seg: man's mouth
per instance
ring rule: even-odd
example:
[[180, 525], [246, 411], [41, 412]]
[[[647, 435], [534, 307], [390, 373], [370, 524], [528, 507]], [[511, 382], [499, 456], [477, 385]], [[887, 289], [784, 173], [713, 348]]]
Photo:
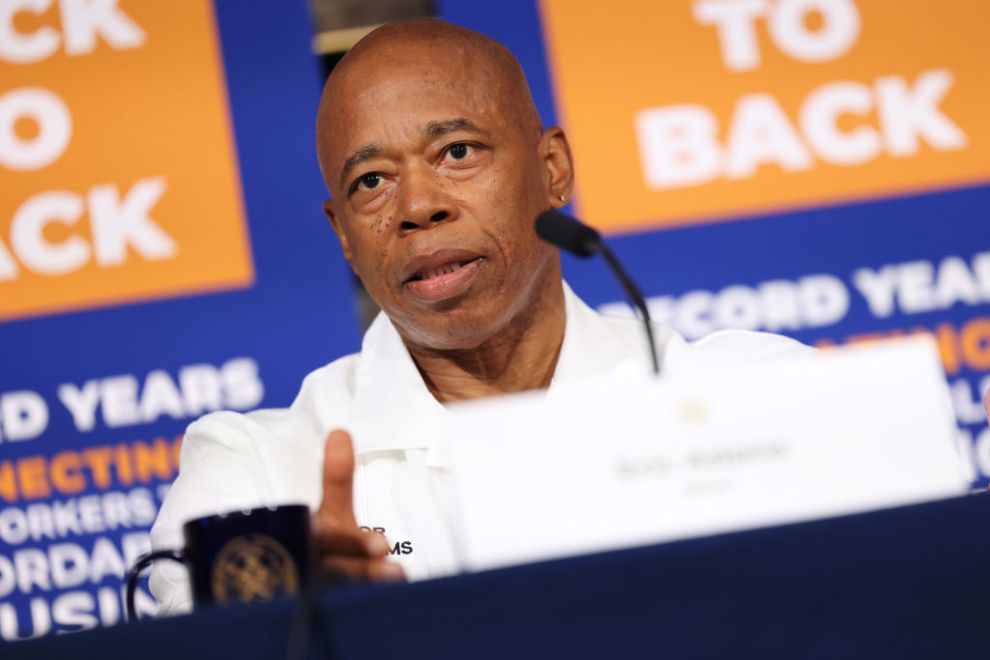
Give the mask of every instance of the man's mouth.
[[433, 303], [452, 298], [467, 290], [485, 259], [480, 255], [461, 250], [444, 249], [430, 254], [415, 257], [408, 263], [404, 272], [403, 289], [422, 302]]
[[474, 259], [454, 262], [443, 266], [424, 270], [415, 273], [406, 281], [409, 282], [432, 280], [442, 276], [451, 274], [459, 270], [465, 266], [482, 258], [478, 257]]

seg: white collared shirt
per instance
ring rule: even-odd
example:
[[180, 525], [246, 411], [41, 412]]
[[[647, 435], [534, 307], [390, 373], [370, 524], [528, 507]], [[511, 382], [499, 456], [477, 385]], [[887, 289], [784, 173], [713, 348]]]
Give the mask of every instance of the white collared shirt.
[[[360, 353], [343, 357], [309, 374], [293, 404], [287, 409], [261, 410], [245, 414], [222, 412], [210, 414], [189, 425], [182, 447], [180, 473], [165, 500], [151, 533], [154, 548], [180, 548], [184, 521], [215, 513], [285, 503], [305, 503], [315, 512], [321, 502], [323, 446], [328, 433], [336, 428], [349, 430], [355, 444], [356, 464], [354, 494], [355, 517], [360, 525], [383, 531], [393, 549], [391, 559], [400, 562], [411, 580], [447, 575], [457, 570], [449, 470], [443, 452], [449, 413], [430, 393], [393, 324], [381, 313], [365, 334]], [[550, 390], [588, 378], [641, 373], [651, 367], [644, 333], [640, 321], [602, 317], [584, 303], [564, 284], [567, 326]], [[728, 367], [772, 359], [803, 359], [811, 350], [798, 342], [778, 335], [740, 331], [720, 331], [690, 345], [670, 328], [655, 324], [654, 333], [664, 373], [701, 368]], [[171, 563], [156, 563], [150, 585], [163, 613], [191, 610], [192, 600], [185, 568]]]

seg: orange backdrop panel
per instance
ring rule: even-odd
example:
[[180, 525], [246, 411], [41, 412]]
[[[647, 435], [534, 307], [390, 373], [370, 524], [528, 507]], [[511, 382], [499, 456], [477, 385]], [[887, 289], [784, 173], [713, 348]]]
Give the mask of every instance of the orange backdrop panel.
[[[72, 137], [64, 154], [53, 163], [35, 172], [0, 169], [4, 189], [0, 199], [0, 239], [10, 248], [11, 222], [19, 207], [37, 193], [65, 190], [85, 198], [92, 186], [113, 184], [123, 200], [135, 182], [151, 177], [163, 177], [166, 189], [148, 215], [178, 246], [173, 257], [148, 261], [131, 249], [121, 265], [100, 265], [93, 259], [75, 271], [59, 275], [42, 275], [22, 266], [15, 278], [0, 282], [0, 318], [12, 318], [204, 291], [248, 286], [254, 278], [218, 38], [210, 0], [163, 2], [121, 0], [118, 7], [146, 32], [142, 46], [117, 50], [100, 38], [93, 52], [70, 56], [62, 49], [41, 62], [18, 64], [0, 61], [0, 94], [23, 87], [41, 87], [59, 96], [72, 114]], [[44, 230], [45, 240], [56, 243], [72, 236], [92, 241], [88, 212], [72, 225], [51, 223]], [[15, 16], [15, 28], [28, 34], [41, 25], [60, 29], [60, 15], [54, 7], [40, 16], [23, 12]]]
[[[860, 18], [860, 35], [850, 50], [828, 62], [795, 61], [772, 43], [765, 18], [754, 22], [762, 64], [750, 71], [733, 71], [724, 64], [716, 27], [698, 22], [692, 1], [627, 0], [619, 4], [565, 0], [542, 0], [542, 10], [559, 114], [571, 140], [578, 167], [577, 211], [589, 222], [610, 230], [629, 230], [703, 222], [745, 214], [990, 181], [990, 125], [985, 116], [990, 103], [990, 41], [985, 30], [990, 21], [990, 3], [950, 0], [935, 3], [928, 0], [862, 0], [854, 3]], [[910, 87], [921, 73], [935, 69], [948, 69], [955, 80], [937, 108], [965, 134], [966, 146], [952, 151], [938, 151], [922, 140], [917, 154], [897, 157], [885, 152], [860, 165], [833, 165], [816, 158], [811, 169], [790, 173], [773, 164], [761, 165], [752, 177], [732, 180], [722, 177], [701, 184], [664, 189], [650, 188], [644, 177], [634, 119], [638, 111], [677, 104], [700, 104], [718, 117], [718, 141], [724, 145], [736, 103], [741, 96], [766, 92], [774, 97], [796, 130], [802, 102], [822, 84], [849, 80], [872, 88], [880, 76], [901, 76]], [[839, 117], [838, 127], [845, 132], [860, 126], [880, 127], [876, 111]], [[808, 30], [815, 30], [821, 14], [807, 16]]]

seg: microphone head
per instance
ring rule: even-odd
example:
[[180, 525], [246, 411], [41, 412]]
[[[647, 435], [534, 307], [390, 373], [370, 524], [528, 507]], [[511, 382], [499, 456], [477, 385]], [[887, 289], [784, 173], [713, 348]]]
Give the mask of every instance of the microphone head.
[[590, 257], [601, 251], [602, 243], [599, 233], [594, 229], [569, 216], [552, 209], [540, 214], [535, 222], [535, 228], [538, 235], [544, 240], [579, 257]]

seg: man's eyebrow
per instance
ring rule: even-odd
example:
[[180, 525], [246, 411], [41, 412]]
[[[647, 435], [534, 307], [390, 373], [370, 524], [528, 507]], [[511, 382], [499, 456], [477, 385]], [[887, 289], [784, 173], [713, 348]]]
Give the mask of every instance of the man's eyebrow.
[[489, 134], [469, 119], [461, 117], [453, 119], [438, 121], [432, 121], [426, 124], [423, 131], [429, 138], [434, 139], [455, 131], [466, 131], [484, 135]]
[[349, 173], [356, 167], [363, 162], [379, 155], [383, 152], [380, 144], [372, 143], [361, 147], [351, 154], [345, 161], [341, 172], [340, 181], [341, 185], [344, 184]]

